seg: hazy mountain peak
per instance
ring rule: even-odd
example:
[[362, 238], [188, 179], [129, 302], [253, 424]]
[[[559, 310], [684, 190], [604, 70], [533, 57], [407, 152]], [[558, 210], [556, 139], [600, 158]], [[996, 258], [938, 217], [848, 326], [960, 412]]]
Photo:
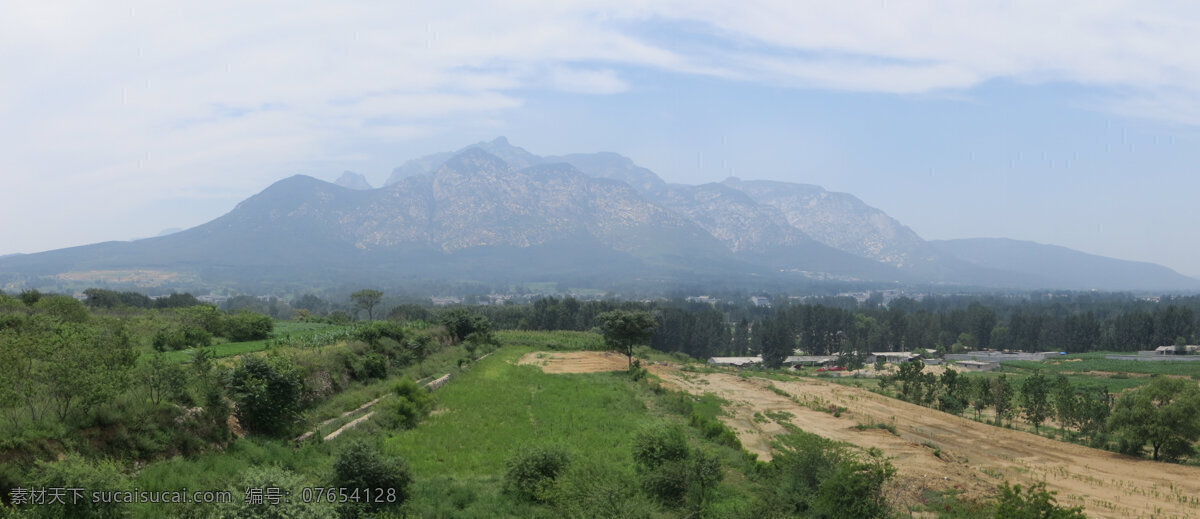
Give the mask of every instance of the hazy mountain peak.
[[505, 161], [508, 165], [517, 170], [543, 162], [542, 158], [529, 152], [523, 148], [511, 145], [506, 137], [500, 136], [489, 142], [480, 142], [459, 150], [460, 153], [469, 149], [480, 149]]
[[342, 174], [334, 184], [351, 189], [360, 190], [368, 190], [373, 188], [362, 174], [346, 170]]
[[643, 195], [659, 193], [666, 187], [666, 183], [651, 170], [636, 165], [632, 159], [613, 152], [592, 153], [545, 157], [545, 162], [564, 162], [570, 164], [582, 172], [593, 177], [611, 179], [621, 181], [629, 185]]
[[462, 173], [484, 172], [489, 173], [507, 171], [514, 168], [502, 158], [481, 148], [472, 147], [459, 152], [444, 162], [437, 171], [440, 172], [447, 169]]

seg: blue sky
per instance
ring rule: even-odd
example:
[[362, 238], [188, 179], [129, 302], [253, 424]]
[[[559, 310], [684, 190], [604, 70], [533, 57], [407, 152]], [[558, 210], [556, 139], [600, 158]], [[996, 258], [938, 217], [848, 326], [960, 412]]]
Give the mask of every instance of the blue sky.
[[153, 3], [16, 3], [0, 25], [0, 68], [10, 80], [0, 82], [0, 139], [7, 143], [0, 174], [6, 185], [0, 220], [21, 223], [0, 228], [0, 255], [152, 235], [165, 228], [194, 226], [216, 217], [277, 179], [299, 172], [331, 180], [347, 169], [364, 173], [376, 186], [404, 159], [503, 136], [537, 154], [618, 151], [673, 182], [702, 183], [733, 176], [805, 182], [855, 194], [931, 239], [998, 236], [1057, 244], [1114, 257], [1162, 263], [1189, 275], [1200, 275], [1200, 246], [1194, 238], [1200, 175], [1200, 8], [1171, 3], [1061, 2], [1050, 12], [1040, 3], [876, 2], [798, 4], [695, 2], [645, 4], [521, 2], [502, 10], [490, 4], [435, 6], [210, 3], [170, 8]]

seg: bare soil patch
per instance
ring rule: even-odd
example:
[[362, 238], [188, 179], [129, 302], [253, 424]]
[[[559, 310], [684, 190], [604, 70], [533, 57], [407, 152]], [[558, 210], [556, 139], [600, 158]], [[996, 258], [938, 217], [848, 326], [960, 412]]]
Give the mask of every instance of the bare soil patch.
[[579, 351], [577, 352], [532, 352], [521, 357], [518, 361], [518, 365], [538, 365], [545, 373], [584, 373], [627, 370], [628, 366], [628, 360], [625, 356], [613, 352]]
[[[1058, 441], [1022, 431], [992, 426], [879, 395], [866, 390], [813, 379], [781, 382], [727, 373], [697, 373], [681, 371], [674, 365], [654, 364], [647, 368], [670, 388], [700, 395], [710, 392], [730, 402], [727, 415], [720, 418], [737, 433], [745, 449], [770, 460], [773, 438], [787, 431], [776, 418], [811, 433], [865, 448], [877, 448], [892, 460], [899, 473], [888, 489], [892, 502], [903, 507], [921, 502], [924, 490], [956, 489], [967, 498], [987, 498], [1003, 480], [1024, 484], [1044, 480], [1050, 490], [1057, 491], [1059, 504], [1084, 507], [1089, 517], [1200, 517], [1200, 468], [1150, 461]], [[611, 352], [538, 352], [525, 355], [518, 363], [539, 365], [547, 373], [577, 373], [626, 369], [626, 358]], [[897, 434], [878, 428], [855, 429], [856, 424], [878, 424], [892, 425]], [[831, 406], [845, 408], [837, 417], [827, 411]], [[772, 385], [787, 394], [782, 396], [768, 387]]]
[[[769, 457], [771, 438], [785, 430], [775, 422], [756, 423], [753, 414], [784, 411], [793, 415], [788, 421], [802, 430], [867, 448], [878, 448], [891, 458], [899, 473], [891, 489], [895, 503], [905, 505], [918, 502], [924, 489], [939, 490], [954, 488], [970, 498], [992, 495], [997, 484], [1006, 479], [1012, 482], [1046, 481], [1049, 489], [1059, 491], [1059, 503], [1084, 507], [1090, 517], [1200, 517], [1200, 502], [1192, 499], [1200, 493], [1200, 472], [1199, 468], [1142, 460], [1049, 439], [1029, 433], [987, 425], [855, 388], [816, 380], [777, 382], [722, 373], [700, 374], [684, 373], [667, 366], [654, 366], [649, 369], [675, 388], [696, 394], [713, 393], [731, 402], [731, 416], [722, 419], [735, 429], [747, 450]], [[859, 424], [885, 423], [894, 427], [899, 435], [880, 429], [854, 429]], [[839, 417], [811, 408], [846, 407]], [[787, 398], [767, 388], [771, 384], [787, 393]]]

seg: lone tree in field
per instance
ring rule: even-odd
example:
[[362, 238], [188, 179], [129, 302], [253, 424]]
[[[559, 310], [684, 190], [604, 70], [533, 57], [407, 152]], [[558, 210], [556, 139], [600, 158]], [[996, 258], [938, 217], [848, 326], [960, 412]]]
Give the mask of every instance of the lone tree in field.
[[354, 303], [356, 309], [360, 311], [364, 309], [368, 311], [368, 319], [373, 321], [373, 309], [380, 301], [383, 295], [381, 291], [369, 289], [364, 289], [353, 293], [349, 296]]
[[607, 346], [627, 356], [631, 369], [633, 349], [636, 345], [647, 343], [658, 323], [648, 312], [642, 311], [613, 310], [599, 314], [597, 317], [601, 324], [601, 329]]
[[1143, 445], [1149, 443], [1153, 449], [1152, 456], [1155, 460], [1162, 458], [1173, 459], [1193, 453], [1192, 443], [1200, 437], [1200, 389], [1191, 381], [1159, 377], [1146, 386], [1125, 394], [1117, 402], [1109, 419], [1109, 428], [1122, 436], [1140, 451]]
[[1035, 426], [1035, 432], [1040, 432], [1040, 424], [1046, 420], [1051, 415], [1051, 406], [1049, 398], [1051, 386], [1049, 382], [1039, 370], [1027, 378], [1021, 386], [1021, 402], [1024, 414], [1027, 420]]

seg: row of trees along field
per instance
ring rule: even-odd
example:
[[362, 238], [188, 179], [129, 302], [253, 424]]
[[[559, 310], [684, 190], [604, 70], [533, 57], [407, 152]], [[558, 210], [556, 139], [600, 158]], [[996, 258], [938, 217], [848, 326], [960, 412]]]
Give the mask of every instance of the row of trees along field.
[[901, 363], [896, 373], [882, 377], [881, 387], [894, 387], [896, 396], [904, 400], [959, 415], [970, 412], [979, 421], [987, 410], [996, 425], [1010, 424], [1017, 415], [1039, 431], [1047, 421], [1054, 420], [1067, 439], [1132, 455], [1149, 454], [1153, 460], [1178, 461], [1196, 458], [1194, 444], [1200, 438], [1200, 389], [1193, 381], [1162, 376], [1156, 377], [1148, 384], [1116, 396], [1100, 385], [1073, 384], [1067, 377], [1061, 374], [1052, 379], [1038, 370], [1016, 383], [1005, 374], [991, 376], [965, 377], [949, 367], [939, 376], [923, 371], [924, 365], [920, 360]]
[[1164, 297], [1154, 302], [1127, 295], [1068, 294], [1051, 297], [993, 297], [929, 296], [919, 301], [901, 297], [884, 306], [870, 302], [860, 303], [852, 298], [820, 298], [802, 302], [776, 299], [773, 308], [757, 307], [746, 302], [693, 303], [680, 300], [648, 302], [582, 301], [571, 298], [543, 298], [531, 304], [474, 307], [502, 328], [538, 330], [589, 330], [596, 326], [596, 315], [615, 309], [644, 310], [652, 313], [659, 324], [649, 345], [663, 351], [679, 351], [697, 358], [779, 353], [787, 356], [797, 349], [820, 355], [842, 352], [903, 351], [922, 348], [956, 351], [985, 348], [1036, 351], [1131, 351], [1152, 349], [1158, 346], [1200, 342], [1197, 318], [1200, 313], [1200, 297]]

